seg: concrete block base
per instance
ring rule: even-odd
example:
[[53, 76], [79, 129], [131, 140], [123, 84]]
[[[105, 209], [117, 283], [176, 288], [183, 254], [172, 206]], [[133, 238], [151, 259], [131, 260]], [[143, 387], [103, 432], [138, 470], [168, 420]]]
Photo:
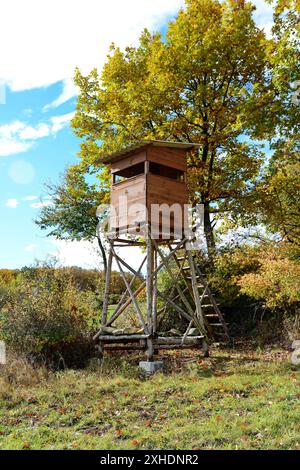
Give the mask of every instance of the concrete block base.
[[153, 362], [147, 361], [140, 361], [139, 366], [147, 375], [152, 375], [159, 371], [161, 371], [163, 368], [163, 361], [151, 361]]

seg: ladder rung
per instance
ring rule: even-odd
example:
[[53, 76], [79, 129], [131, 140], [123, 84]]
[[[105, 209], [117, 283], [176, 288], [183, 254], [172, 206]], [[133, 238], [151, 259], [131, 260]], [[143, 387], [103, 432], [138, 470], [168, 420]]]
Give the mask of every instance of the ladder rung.
[[[215, 307], [215, 305], [211, 304], [202, 304], [201, 307], [205, 307], [203, 308], [208, 307]], [[216, 304], [217, 306], [221, 304]]]
[[183, 271], [190, 270], [190, 267], [188, 266], [186, 267], [182, 267], [182, 269]]
[[[220, 323], [210, 323], [210, 326], [222, 326], [223, 328], [224, 324]], [[228, 325], [228, 323], [225, 324]]]
[[[188, 260], [188, 258], [186, 257], [177, 257], [177, 260], [180, 261], [184, 260]], [[194, 254], [192, 254], [192, 257], [194, 258], [197, 256]]]
[[212, 317], [219, 317], [219, 315], [215, 313], [213, 314], [207, 314], [204, 316], [208, 318], [209, 316], [209, 318]]

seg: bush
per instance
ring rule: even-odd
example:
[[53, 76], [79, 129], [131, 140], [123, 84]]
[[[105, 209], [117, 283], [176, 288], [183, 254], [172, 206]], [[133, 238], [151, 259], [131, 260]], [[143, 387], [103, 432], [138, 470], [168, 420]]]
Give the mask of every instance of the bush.
[[[6, 299], [2, 304], [0, 319], [0, 336], [6, 343], [9, 350], [19, 353], [33, 360], [44, 361], [56, 366], [82, 366], [93, 353], [93, 343], [92, 339], [99, 310], [97, 298], [92, 291], [79, 291], [72, 278], [58, 270], [42, 269], [33, 273], [29, 270], [18, 275], [14, 289], [7, 285]], [[5, 292], [5, 287], [2, 283], [1, 290]]]
[[299, 306], [300, 300], [300, 292], [299, 288], [300, 282], [300, 265], [294, 260], [289, 258], [285, 246], [268, 246], [259, 250], [259, 266], [256, 272], [245, 274], [238, 280], [237, 284], [241, 288], [241, 292], [257, 300], [261, 301], [266, 308], [273, 310], [281, 310], [287, 313], [292, 311]]

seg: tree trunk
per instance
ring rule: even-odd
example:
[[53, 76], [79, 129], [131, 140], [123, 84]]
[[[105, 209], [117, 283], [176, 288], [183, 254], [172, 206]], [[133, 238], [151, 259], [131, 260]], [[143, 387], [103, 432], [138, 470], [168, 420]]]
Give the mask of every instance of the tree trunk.
[[106, 277], [107, 269], [107, 258], [105, 250], [102, 242], [100, 237], [98, 235], [97, 237], [98, 245], [102, 256], [103, 262], [104, 274]]
[[216, 248], [214, 235], [211, 221], [210, 217], [209, 206], [209, 202], [205, 202], [204, 205], [204, 233], [205, 235], [208, 254], [209, 259], [212, 259], [215, 253]]

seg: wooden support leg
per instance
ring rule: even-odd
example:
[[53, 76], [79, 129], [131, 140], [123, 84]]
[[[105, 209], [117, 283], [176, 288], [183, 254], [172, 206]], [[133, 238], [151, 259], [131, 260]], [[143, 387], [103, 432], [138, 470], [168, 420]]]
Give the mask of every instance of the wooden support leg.
[[103, 360], [104, 354], [104, 343], [103, 341], [99, 341], [98, 346], [98, 358], [101, 366]]
[[[111, 249], [110, 248], [108, 259], [106, 276], [105, 287], [104, 298], [101, 319], [101, 326], [105, 326], [107, 322], [107, 316], [109, 301], [110, 286], [111, 276], [112, 260], [113, 254]], [[103, 359], [104, 351], [104, 344], [101, 340], [98, 343], [98, 357], [101, 365]]]
[[109, 251], [108, 262], [107, 271], [106, 275], [105, 288], [103, 305], [101, 323], [102, 326], [105, 326], [107, 322], [107, 316], [109, 301], [110, 286], [111, 278], [111, 272], [112, 264], [113, 252], [111, 247]]
[[152, 339], [151, 337], [147, 339], [147, 360], [149, 361], [153, 361], [154, 359], [154, 354], [153, 337]]
[[209, 350], [208, 343], [204, 340], [203, 339], [202, 344], [203, 356], [207, 358], [208, 356], [209, 358]]
[[155, 273], [153, 279], [153, 297], [152, 302], [153, 300], [152, 308], [153, 312], [152, 327], [152, 331], [153, 335], [155, 335], [157, 330], [157, 271], [156, 273], [157, 265], [157, 251], [155, 248], [153, 251], [153, 272]]
[[154, 254], [150, 231], [148, 228], [147, 239], [147, 277], [146, 281], [147, 297], [147, 317], [148, 329], [150, 333], [150, 336], [147, 341], [147, 355], [148, 361], [153, 361], [154, 356], [153, 339], [153, 273], [154, 271], [153, 266]]

